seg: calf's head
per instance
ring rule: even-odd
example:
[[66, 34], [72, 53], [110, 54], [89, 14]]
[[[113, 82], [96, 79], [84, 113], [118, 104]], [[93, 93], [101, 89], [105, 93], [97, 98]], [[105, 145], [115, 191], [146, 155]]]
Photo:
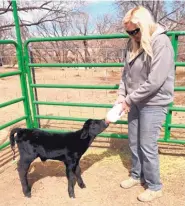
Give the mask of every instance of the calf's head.
[[89, 137], [91, 138], [91, 139], [96, 137], [96, 136], [102, 132], [109, 126], [105, 121], [106, 120], [104, 120], [88, 119], [84, 124], [82, 130], [81, 139], [85, 139]]

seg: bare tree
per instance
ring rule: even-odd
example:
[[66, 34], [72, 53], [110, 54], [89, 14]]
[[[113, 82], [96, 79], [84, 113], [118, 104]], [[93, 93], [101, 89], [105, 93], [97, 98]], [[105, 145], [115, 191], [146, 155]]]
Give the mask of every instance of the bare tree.
[[[167, 26], [171, 30], [181, 30], [185, 28], [185, 21], [183, 17], [185, 16], [185, 1], [173, 1], [167, 3], [163, 1], [146, 1], [142, 0], [134, 1], [133, 0], [127, 1], [115, 1], [119, 12], [118, 12], [117, 17], [112, 18], [111, 14], [107, 14], [98, 17], [92, 21], [88, 14], [81, 10], [80, 6], [86, 3], [80, 0], [67, 2], [66, 0], [51, 1], [47, 0], [38, 1], [36, 0], [27, 2], [22, 0], [18, 2], [18, 11], [20, 19], [21, 32], [23, 41], [33, 36], [50, 37], [55, 37], [73, 35], [87, 36], [91, 34], [107, 34], [123, 32], [123, 27], [121, 22], [124, 15], [129, 9], [139, 5], [142, 5], [147, 8], [153, 15], [156, 21]], [[122, 48], [124, 48], [125, 41], [122, 41], [118, 39], [113, 40], [97, 40], [69, 41], [51, 42], [33, 43], [32, 46], [35, 62], [76, 62], [122, 62]], [[10, 2], [4, 0], [0, 2], [0, 35], [1, 39], [8, 38], [15, 38], [15, 34], [12, 29], [14, 26], [13, 18], [9, 18], [12, 14], [12, 8]], [[2, 50], [6, 51], [5, 44], [2, 49]], [[1, 52], [1, 56], [5, 53]]]
[[[36, 1], [38, 0], [30, 1], [25, 1], [21, 0], [23, 1], [18, 1], [18, 13], [20, 21], [21, 34], [23, 41], [30, 37], [37, 36], [44, 36], [42, 37], [51, 36], [66, 36], [69, 31], [69, 25], [67, 25], [71, 19], [70, 16], [74, 13], [78, 13], [78, 6], [83, 4], [82, 0], [72, 1], [68, 2], [64, 0], [52, 1], [46, 0]], [[15, 34], [14, 27], [15, 26], [13, 18], [11, 2], [4, 0], [0, 2], [0, 35], [1, 39], [15, 38]], [[53, 42], [48, 44], [50, 44], [54, 50], [55, 55], [51, 54], [51, 52], [45, 52], [54, 58], [54, 61], [61, 61], [61, 45], [66, 43], [58, 42]], [[37, 58], [44, 59], [46, 62], [46, 57], [40, 54], [44, 52], [39, 49], [36, 43], [34, 53]], [[67, 54], [62, 49], [63, 59]], [[43, 43], [42, 45], [38, 45], [43, 49], [46, 48]], [[3, 49], [8, 45], [2, 45]]]
[[[61, 20], [65, 18], [68, 14], [75, 6], [80, 1], [71, 1], [70, 5], [70, 7], [67, 1], [60, 0], [56, 1], [51, 1], [45, 0], [39, 1], [33, 0], [35, 1], [20, 1], [18, 4], [18, 10], [20, 15], [21, 21], [20, 25], [21, 27], [25, 26], [29, 26], [38, 25], [42, 23], [50, 22], [55, 21], [61, 22]], [[13, 10], [11, 6], [11, 2], [8, 2], [4, 0], [0, 3], [0, 15], [2, 15], [8, 12], [13, 12]], [[15, 26], [14, 22], [10, 21], [5, 24], [0, 26], [0, 29], [3, 30], [10, 28], [13, 26]], [[23, 19], [21, 18], [22, 14], [24, 15], [29, 12], [32, 12], [32, 14], [34, 18], [30, 19]]]
[[[87, 13], [81, 12], [82, 13], [75, 14], [72, 16], [71, 27], [72, 35], [75, 35], [86, 36], [93, 33], [93, 31], [90, 31], [90, 27], [89, 16]], [[78, 56], [80, 57], [83, 62], [90, 62], [91, 60], [91, 56], [89, 50], [89, 41], [87, 40], [83, 40], [80, 42], [73, 42], [73, 46], [74, 48], [78, 48], [78, 50], [75, 50], [78, 52]]]
[[132, 0], [128, 1], [120, 1], [118, 0], [116, 3], [120, 11], [119, 16], [122, 18], [125, 13], [126, 12], [130, 9], [137, 6], [141, 5], [148, 9], [152, 14], [154, 17], [155, 21], [163, 25], [165, 25], [167, 26], [169, 30], [173, 30], [178, 29], [178, 25], [182, 25], [182, 20], [184, 19], [185, 11], [185, 2], [183, 1], [173, 1], [169, 2], [165, 1], [158, 1], [154, 0], [148, 1], [140, 0], [136, 1]]

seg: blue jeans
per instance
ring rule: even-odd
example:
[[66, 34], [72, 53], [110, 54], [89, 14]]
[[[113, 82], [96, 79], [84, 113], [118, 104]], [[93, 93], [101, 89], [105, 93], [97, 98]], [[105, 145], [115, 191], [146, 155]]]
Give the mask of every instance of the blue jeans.
[[160, 173], [158, 151], [158, 146], [157, 141], [159, 137], [162, 124], [165, 119], [167, 111], [167, 107], [157, 106], [151, 106], [141, 105], [143, 106], [132, 105], [129, 113], [128, 114], [128, 133], [129, 145], [131, 152], [132, 157], [132, 161], [131, 176], [135, 179], [143, 179], [146, 183], [149, 189], [156, 191], [161, 189], [162, 185], [160, 181]]

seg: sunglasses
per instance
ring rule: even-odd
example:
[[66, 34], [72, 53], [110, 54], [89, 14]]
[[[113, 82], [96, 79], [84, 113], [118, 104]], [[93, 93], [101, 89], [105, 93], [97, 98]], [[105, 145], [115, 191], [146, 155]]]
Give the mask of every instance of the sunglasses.
[[135, 36], [137, 33], [138, 35], [138, 33], [140, 30], [140, 28], [137, 28], [137, 29], [129, 31], [125, 31], [131, 36]]

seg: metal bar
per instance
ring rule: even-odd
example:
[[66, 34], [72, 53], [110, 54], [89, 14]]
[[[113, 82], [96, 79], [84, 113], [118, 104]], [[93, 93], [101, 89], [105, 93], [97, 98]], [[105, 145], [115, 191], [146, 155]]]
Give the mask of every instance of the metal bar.
[[21, 73], [20, 76], [20, 83], [21, 87], [22, 95], [23, 96], [25, 97], [23, 102], [25, 115], [26, 119], [26, 124], [28, 128], [31, 128], [32, 126], [31, 112], [29, 104], [29, 98], [27, 86], [26, 79], [26, 72], [24, 68], [23, 50], [22, 46], [22, 42], [20, 29], [18, 13], [17, 8], [17, 4], [16, 0], [12, 0], [13, 15], [15, 24], [16, 37], [17, 39], [16, 54], [18, 61], [18, 66]]
[[168, 109], [172, 111], [185, 112], [185, 107], [169, 107]]
[[[75, 121], [84, 122], [89, 118], [83, 118], [69, 117], [56, 116], [42, 115], [36, 115], [35, 118], [40, 119], [49, 119], [56, 120], [60, 120]], [[117, 124], [128, 124], [128, 121], [120, 120], [115, 123]]]
[[164, 139], [160, 139], [158, 140], [159, 142], [168, 143], [181, 144], [185, 144], [185, 140], [181, 140], [171, 139], [167, 139], [167, 141], [164, 137]]
[[37, 118], [42, 119], [46, 119], [61, 120], [66, 120], [73, 121], [74, 120], [75, 121], [84, 122], [88, 119], [86, 118], [79, 118], [69, 117], [55, 116], [51, 116], [47, 115], [49, 116], [43, 115], [36, 115], [35, 118], [39, 119]]
[[[72, 36], [58, 37], [54, 37], [38, 38], [31, 38], [26, 41], [25, 41], [24, 45], [26, 46], [31, 42], [38, 42], [55, 41], [64, 41], [81, 40], [85, 40], [102, 39], [109, 39], [122, 38], [126, 38], [130, 37], [126, 34], [121, 33], [119, 34], [112, 34], [100, 35], [96, 35], [80, 36]], [[173, 34], [178, 35], [183, 35], [181, 36], [185, 35], [185, 32], [183, 31], [171, 31], [167, 32], [167, 35], [170, 36], [175, 35]]]
[[[105, 137], [112, 138], [127, 139], [128, 137], [128, 135], [124, 134], [120, 134], [110, 133], [102, 133], [96, 136], [101, 137]], [[42, 130], [50, 132], [59, 133], [69, 132], [73, 132], [74, 131], [68, 130], [60, 130], [46, 129], [42, 129]]]
[[[47, 67], [70, 67], [74, 68], [79, 67], [123, 67], [124, 65], [124, 63], [29, 63], [28, 66], [30, 67], [34, 67], [38, 68], [43, 67], [49, 68]], [[181, 66], [181, 67], [185, 66], [185, 62], [175, 62], [176, 67], [177, 66]]]
[[[31, 67], [32, 78], [33, 84], [36, 84], [36, 79], [35, 68], [33, 67]], [[32, 50], [28, 48], [29, 50], [28, 51], [30, 58], [30, 62], [33, 63], [34, 63], [34, 59]], [[36, 101], [38, 101], [38, 95], [37, 88], [34, 88], [34, 92], [35, 96], [34, 94]], [[38, 114], [40, 114], [39, 109], [39, 105], [36, 105], [36, 114], [40, 115]], [[38, 118], [37, 122], [38, 120], [38, 126], [40, 129], [41, 125], [40, 120]]]
[[25, 99], [26, 98], [22, 97], [20, 98], [14, 99], [7, 102], [2, 103], [0, 104], [0, 108], [8, 106], [19, 102]]
[[96, 35], [80, 36], [72, 36], [58, 37], [54, 37], [38, 38], [31, 38], [26, 41], [25, 41], [24, 45], [26, 46], [31, 42], [38, 42], [55, 41], [71, 41], [86, 40], [103, 39], [107, 39], [124, 38], [128, 38], [128, 35], [126, 34], [109, 34], [107, 35]]
[[11, 44], [15, 45], [16, 48], [17, 44], [14, 40], [0, 40], [0, 44]]
[[9, 145], [10, 145], [10, 141], [6, 142], [4, 144], [0, 145], [0, 150], [1, 150]]
[[1, 73], [0, 75], [0, 78], [11, 76], [17, 75], [22, 73], [20, 72], [22, 71], [14, 71], [12, 72]]
[[71, 89], [69, 88], [78, 89], [118, 89], [118, 85], [71, 85], [55, 84], [32, 84], [29, 86], [33, 87], [42, 88], [67, 88]]
[[[66, 88], [81, 89], [111, 89], [115, 90], [113, 89], [118, 89], [119, 85], [71, 85], [55, 84], [33, 84], [29, 85], [32, 87], [43, 88]], [[185, 91], [185, 87], [175, 87], [175, 91]]]
[[0, 126], [0, 130], [1, 130], [16, 123], [21, 121], [28, 118], [26, 117], [28, 116], [24, 116], [19, 118], [18, 118], [5, 124]]
[[31, 67], [123, 67], [124, 65], [124, 63], [28, 63], [28, 66]]
[[[82, 118], [68, 117], [51, 116], [47, 115], [49, 116], [43, 115], [37, 115], [36, 118], [39, 119], [47, 119], [60, 120], [75, 121], [83, 122], [87, 120], [89, 118]], [[128, 121], [122, 120], [120, 120], [115, 123], [117, 124], [128, 124]]]
[[185, 66], [185, 62], [175, 62], [175, 65], [180, 67], [184, 67]]
[[168, 124], [168, 127], [171, 128], [180, 128], [185, 129], [185, 124]]
[[[113, 138], [124, 139], [128, 139], [128, 135], [124, 134], [107, 133], [102, 133], [96, 136], [98, 137]], [[180, 140], [170, 139], [166, 141], [165, 138], [162, 138], [158, 139], [158, 142], [169, 143], [185, 144], [185, 140]], [[67, 132], [73, 132], [70, 130], [62, 130], [46, 129], [41, 129], [45, 131], [60, 133]]]
[[[116, 134], [112, 133], [113, 134], [106, 133], [102, 133], [97, 136], [98, 137], [112, 138], [127, 139], [128, 137], [128, 135], [121, 134], [120, 136], [120, 134]], [[184, 141], [182, 140], [176, 140], [170, 139], [166, 141], [165, 139], [159, 139], [158, 142], [169, 143], [181, 144], [185, 144], [185, 139]], [[70, 130], [57, 130], [47, 129], [43, 129], [44, 131], [57, 132], [70, 132]], [[1, 150], [6, 147], [10, 145], [10, 142], [9, 141], [1, 145], [0, 146], [0, 150]]]
[[166, 35], [171, 36], [175, 35], [180, 36], [184, 36], [185, 35], [185, 31], [170, 31], [166, 33], [168, 34]]
[[176, 87], [175, 86], [174, 91], [185, 91], [185, 87]]
[[[61, 120], [74, 121], [78, 121], [83, 122], [87, 120], [89, 118], [83, 118], [69, 117], [54, 116], [44, 115], [36, 115], [35, 118], [40, 119], [46, 119]], [[123, 120], [119, 120], [115, 123], [118, 124], [128, 124], [128, 121]], [[163, 124], [162, 127], [165, 127], [165, 124]]]
[[86, 103], [80, 103], [64, 102], [53, 102], [37, 101], [32, 102], [35, 104], [44, 105], [50, 105], [63, 106], [67, 106], [82, 107], [87, 107], [102, 108], [112, 108], [113, 104], [102, 104]]
[[[112, 108], [113, 104], [102, 104], [86, 103], [80, 103], [64, 102], [53, 102], [37, 101], [32, 102], [35, 104], [44, 105], [50, 105], [63, 106], [67, 106], [82, 107], [86, 107], [101, 108]], [[170, 107], [169, 110], [174, 111], [176, 111], [185, 112], [185, 108], [181, 107]], [[165, 125], [164, 123], [163, 127]]]

